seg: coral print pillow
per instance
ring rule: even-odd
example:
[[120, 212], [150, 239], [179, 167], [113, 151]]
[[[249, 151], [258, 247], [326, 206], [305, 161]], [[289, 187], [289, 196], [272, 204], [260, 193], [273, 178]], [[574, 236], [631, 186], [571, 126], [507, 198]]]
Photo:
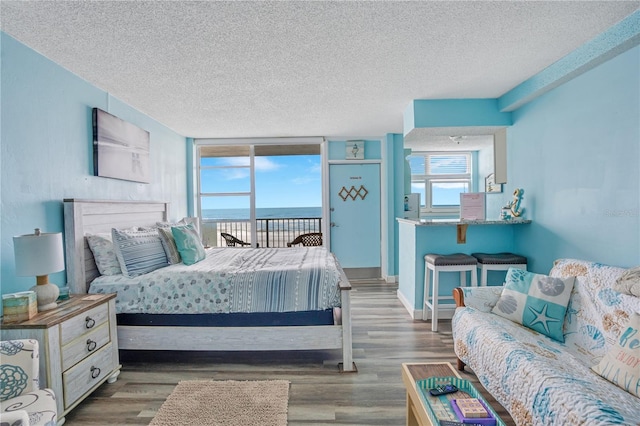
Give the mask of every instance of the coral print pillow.
[[598, 365], [591, 368], [604, 378], [615, 384], [626, 391], [636, 396], [640, 397], [640, 314], [635, 313], [630, 319], [628, 326], [620, 335], [619, 339]]
[[508, 268], [505, 285], [498, 301], [492, 312], [532, 329], [560, 342], [564, 342], [563, 329], [564, 318], [574, 282], [576, 277], [556, 278], [530, 272], [515, 268]]

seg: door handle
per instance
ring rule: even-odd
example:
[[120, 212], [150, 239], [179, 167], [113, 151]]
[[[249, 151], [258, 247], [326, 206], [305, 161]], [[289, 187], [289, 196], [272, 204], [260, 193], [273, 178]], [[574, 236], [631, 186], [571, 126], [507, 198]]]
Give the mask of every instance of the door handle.
[[340, 226], [335, 223], [335, 222], [331, 222], [330, 225], [330, 227], [338, 227]]

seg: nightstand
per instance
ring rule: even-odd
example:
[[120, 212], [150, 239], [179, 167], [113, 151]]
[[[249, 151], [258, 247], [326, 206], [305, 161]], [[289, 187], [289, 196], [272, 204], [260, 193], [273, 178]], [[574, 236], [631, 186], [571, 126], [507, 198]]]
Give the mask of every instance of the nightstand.
[[49, 387], [55, 392], [58, 408], [58, 426], [64, 423], [64, 416], [106, 380], [110, 383], [115, 382], [120, 372], [115, 315], [115, 294], [86, 294], [84, 295], [73, 295], [67, 300], [59, 302], [57, 308], [39, 313], [29, 320], [13, 324], [2, 324], [0, 334], [2, 340], [21, 339], [37, 339], [40, 346], [40, 388]]

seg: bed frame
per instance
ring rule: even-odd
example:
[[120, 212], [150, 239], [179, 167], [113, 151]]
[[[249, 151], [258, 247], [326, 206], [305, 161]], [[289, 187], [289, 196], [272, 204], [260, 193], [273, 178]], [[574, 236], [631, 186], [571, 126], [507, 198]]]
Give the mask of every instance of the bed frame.
[[[342, 349], [342, 361], [339, 366], [341, 372], [357, 372], [352, 356], [352, 337], [350, 295], [351, 285], [341, 268], [342, 278], [339, 283], [341, 295], [341, 319], [334, 325], [242, 327], [185, 327], [117, 326], [119, 348], [130, 350], [251, 351]], [[70, 292], [74, 294], [85, 294], [92, 280], [99, 275], [92, 253], [86, 242], [85, 234], [110, 232], [112, 228], [125, 228], [133, 226], [151, 226], [159, 222], [169, 221], [169, 204], [162, 202], [134, 201], [111, 201], [64, 199], [66, 269]]]

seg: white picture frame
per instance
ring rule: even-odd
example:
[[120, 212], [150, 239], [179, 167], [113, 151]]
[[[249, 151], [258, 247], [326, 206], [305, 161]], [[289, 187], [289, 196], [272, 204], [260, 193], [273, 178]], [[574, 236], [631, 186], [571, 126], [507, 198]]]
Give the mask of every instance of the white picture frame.
[[345, 159], [350, 160], [364, 160], [364, 140], [358, 140], [356, 141], [347, 141], [346, 146]]

